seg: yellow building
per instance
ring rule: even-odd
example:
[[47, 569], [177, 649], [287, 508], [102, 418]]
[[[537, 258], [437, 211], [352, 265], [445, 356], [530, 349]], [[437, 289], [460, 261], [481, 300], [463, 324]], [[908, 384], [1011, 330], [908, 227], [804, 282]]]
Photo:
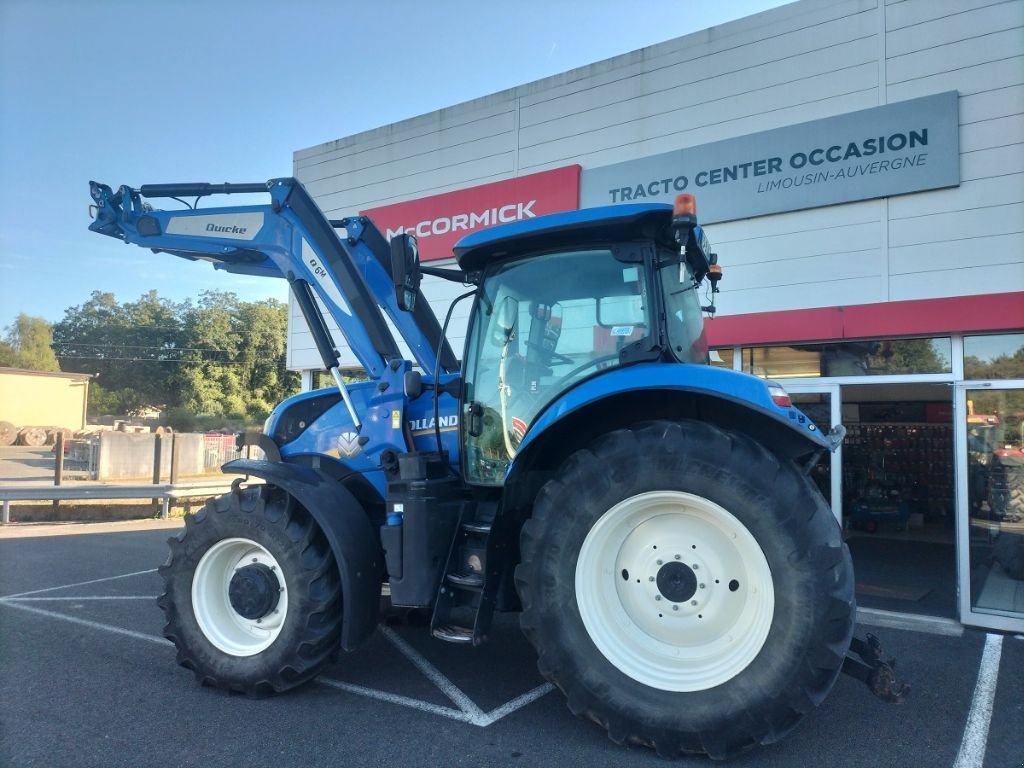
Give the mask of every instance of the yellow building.
[[45, 372], [0, 367], [0, 422], [8, 422], [16, 427], [57, 427], [80, 431], [85, 427], [89, 374]]

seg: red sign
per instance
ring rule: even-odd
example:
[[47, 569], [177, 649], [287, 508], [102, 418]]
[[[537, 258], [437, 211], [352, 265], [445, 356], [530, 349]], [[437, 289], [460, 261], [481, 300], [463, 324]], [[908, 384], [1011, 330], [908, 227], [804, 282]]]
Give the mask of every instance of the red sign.
[[463, 236], [495, 225], [532, 218], [542, 215], [578, 209], [579, 203], [579, 183], [581, 166], [574, 165], [410, 201], [364, 210], [359, 213], [371, 219], [389, 240], [396, 234], [408, 233], [416, 236], [421, 261], [451, 258], [453, 245]]

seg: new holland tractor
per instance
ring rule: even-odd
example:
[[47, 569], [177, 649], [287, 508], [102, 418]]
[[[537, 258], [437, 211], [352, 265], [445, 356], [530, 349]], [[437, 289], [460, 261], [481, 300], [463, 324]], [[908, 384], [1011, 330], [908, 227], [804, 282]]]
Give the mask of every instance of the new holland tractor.
[[[438, 640], [476, 645], [486, 641], [494, 611], [521, 611], [521, 626], [538, 653], [540, 672], [565, 693], [571, 710], [600, 724], [613, 741], [649, 745], [665, 756], [702, 752], [719, 759], [780, 739], [824, 699], [842, 669], [863, 680], [885, 700], [905, 697], [874, 638], [854, 639], [854, 576], [839, 525], [807, 474], [822, 453], [837, 448], [843, 430], [822, 434], [777, 384], [708, 364], [700, 290], [710, 297], [721, 275], [688, 195], [668, 204], [621, 205], [543, 216], [468, 234], [454, 247], [457, 268], [420, 267], [414, 238], [402, 234], [388, 242], [367, 218], [327, 219], [298, 180], [284, 178], [258, 184], [171, 184], [113, 188], [92, 182], [92, 231], [232, 272], [286, 278], [335, 387], [301, 393], [277, 405], [261, 432], [240, 438], [263, 449], [265, 458], [232, 461], [223, 471], [241, 475], [232, 492], [207, 504], [171, 542], [160, 603], [179, 662], [206, 684], [253, 695], [284, 691], [315, 677], [340, 650], [353, 650], [376, 630], [383, 590], [393, 604], [430, 615], [430, 631]], [[419, 288], [422, 273], [464, 284], [473, 303], [461, 362]], [[339, 328], [369, 381], [347, 384], [324, 312]], [[198, 201], [208, 195], [263, 194], [263, 204], [199, 209]], [[157, 210], [143, 199], [173, 198], [186, 205], [179, 210]]]

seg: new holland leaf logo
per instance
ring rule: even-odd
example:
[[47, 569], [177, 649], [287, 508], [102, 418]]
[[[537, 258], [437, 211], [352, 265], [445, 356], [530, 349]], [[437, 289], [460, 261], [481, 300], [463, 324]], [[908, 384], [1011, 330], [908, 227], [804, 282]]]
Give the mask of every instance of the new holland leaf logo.
[[351, 431], [345, 431], [339, 435], [337, 442], [339, 453], [343, 456], [352, 457], [360, 453], [361, 449], [358, 440], [359, 436], [358, 433]]

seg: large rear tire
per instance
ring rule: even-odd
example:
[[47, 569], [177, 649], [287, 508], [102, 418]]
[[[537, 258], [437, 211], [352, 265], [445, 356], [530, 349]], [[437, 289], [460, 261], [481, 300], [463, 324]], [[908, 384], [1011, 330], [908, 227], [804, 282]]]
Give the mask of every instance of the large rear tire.
[[1024, 536], [1015, 533], [1001, 532], [995, 536], [993, 544], [993, 554], [1005, 573], [1012, 578], [1019, 581], [1024, 581]]
[[157, 600], [166, 617], [165, 636], [177, 646], [179, 664], [193, 671], [202, 683], [255, 696], [288, 690], [314, 677], [338, 649], [342, 622], [340, 582], [336, 562], [328, 542], [309, 513], [283, 490], [269, 486], [249, 488], [210, 501], [196, 516], [187, 516], [183, 532], [169, 540], [170, 553], [166, 564], [159, 569], [165, 583], [165, 593]]
[[788, 462], [781, 461], [751, 439], [703, 423], [661, 421], [611, 433], [570, 457], [538, 494], [531, 519], [524, 525], [516, 581], [523, 604], [522, 627], [539, 653], [539, 670], [567, 695], [570, 709], [601, 724], [613, 741], [650, 745], [665, 757], [701, 752], [720, 759], [781, 738], [826, 697], [839, 673], [852, 635], [855, 613], [852, 564], [837, 522], [811, 482]]
[[988, 501], [991, 514], [995, 519], [1008, 522], [1024, 521], [1024, 457], [1016, 456], [997, 456], [991, 466], [989, 474]]

